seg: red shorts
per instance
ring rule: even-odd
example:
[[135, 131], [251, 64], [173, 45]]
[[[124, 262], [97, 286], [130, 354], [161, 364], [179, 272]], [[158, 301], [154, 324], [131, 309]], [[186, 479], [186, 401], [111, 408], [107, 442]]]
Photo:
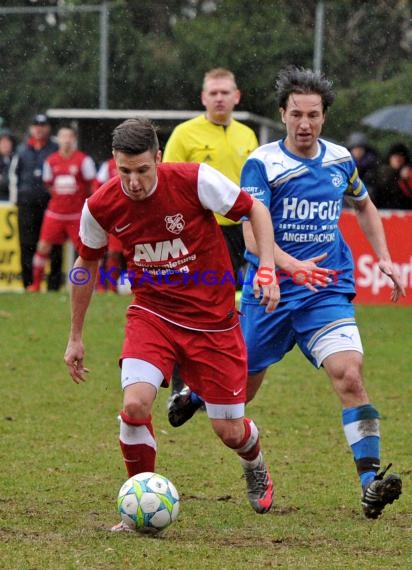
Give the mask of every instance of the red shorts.
[[40, 236], [40, 240], [55, 245], [60, 245], [65, 243], [69, 239], [76, 245], [78, 241], [80, 218], [73, 220], [62, 220], [51, 217], [46, 212], [43, 219]]
[[246, 402], [247, 364], [246, 349], [241, 330], [239, 326], [227, 331], [210, 332], [196, 331], [177, 326], [142, 309], [128, 308], [125, 335], [121, 358], [135, 358], [147, 361], [161, 370], [165, 380], [164, 385], [168, 386], [175, 364], [179, 365], [180, 374], [187, 385], [203, 399], [212, 404], [237, 404]]

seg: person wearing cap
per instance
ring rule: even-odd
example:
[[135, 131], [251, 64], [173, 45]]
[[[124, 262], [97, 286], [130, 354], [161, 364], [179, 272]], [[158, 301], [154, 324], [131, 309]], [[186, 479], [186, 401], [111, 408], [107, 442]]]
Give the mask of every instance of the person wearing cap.
[[[39, 113], [32, 118], [29, 128], [28, 139], [18, 146], [10, 167], [10, 200], [18, 205], [18, 217], [21, 265], [23, 286], [26, 290], [33, 282], [32, 269], [32, 263], [40, 233], [44, 213], [47, 207], [50, 195], [43, 183], [42, 177], [43, 163], [47, 157], [58, 149], [58, 145], [51, 137], [51, 127], [47, 114]], [[62, 249], [60, 245], [53, 249], [51, 257], [51, 269], [48, 281], [48, 290], [58, 290], [61, 283], [61, 275]]]
[[15, 148], [15, 139], [10, 130], [5, 128], [0, 130], [0, 201], [9, 201], [9, 171]]

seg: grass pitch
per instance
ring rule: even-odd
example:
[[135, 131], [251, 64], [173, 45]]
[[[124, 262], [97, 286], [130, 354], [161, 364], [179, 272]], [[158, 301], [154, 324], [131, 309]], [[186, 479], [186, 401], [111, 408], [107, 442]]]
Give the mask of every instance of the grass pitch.
[[107, 530], [119, 519], [114, 507], [117, 493], [126, 476], [118, 444], [117, 414], [122, 402], [116, 361], [123, 337], [124, 311], [129, 298], [109, 295], [94, 297], [86, 325], [86, 364], [91, 370], [87, 383], [77, 386], [70, 380], [63, 362], [69, 323], [69, 305], [67, 293], [35, 295], [0, 294], [0, 342], [2, 358], [0, 389], [0, 568], [8, 570], [131, 569], [155, 570], [195, 568], [213, 570], [233, 570], [266, 568], [345, 569], [411, 568], [412, 564], [411, 413], [412, 392], [411, 307], [358, 307], [357, 314], [365, 350], [365, 377], [370, 396], [382, 415], [382, 464], [392, 461], [405, 482], [402, 498], [387, 508], [378, 521], [365, 520], [360, 508], [360, 490], [353, 461], [342, 432], [339, 404], [323, 371], [315, 371], [296, 349], [271, 370], [255, 401], [248, 406], [248, 413], [260, 427], [263, 446], [277, 488], [276, 505], [268, 515], [257, 515], [249, 508], [238, 459], [215, 438], [204, 413], [198, 413], [189, 424], [175, 430], [168, 425], [166, 414], [167, 390], [161, 390], [153, 418], [158, 441], [158, 471], [171, 479], [181, 494], [180, 516], [161, 539], [128, 535], [113, 535]]

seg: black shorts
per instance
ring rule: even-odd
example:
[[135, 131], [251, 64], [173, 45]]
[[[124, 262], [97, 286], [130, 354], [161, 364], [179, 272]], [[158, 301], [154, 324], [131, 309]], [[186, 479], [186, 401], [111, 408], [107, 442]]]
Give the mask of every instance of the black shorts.
[[219, 225], [222, 231], [228, 248], [236, 281], [236, 288], [240, 290], [242, 279], [239, 279], [239, 274], [243, 269], [245, 262], [244, 258], [245, 248], [244, 238], [243, 237], [242, 224], [238, 224], [234, 225], [227, 225], [229, 226]]

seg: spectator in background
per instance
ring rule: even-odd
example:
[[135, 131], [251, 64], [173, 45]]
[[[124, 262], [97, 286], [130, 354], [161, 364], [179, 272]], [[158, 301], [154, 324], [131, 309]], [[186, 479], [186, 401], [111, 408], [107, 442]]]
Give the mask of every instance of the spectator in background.
[[[40, 113], [34, 116], [29, 127], [29, 135], [27, 141], [18, 146], [10, 167], [10, 201], [18, 205], [18, 216], [20, 251], [23, 284], [25, 289], [33, 283], [32, 263], [40, 233], [41, 224], [50, 196], [43, 183], [42, 176], [43, 161], [58, 148], [56, 143], [51, 138], [51, 127], [47, 115]], [[48, 281], [48, 290], [58, 290], [62, 280], [61, 266], [62, 262], [62, 247], [53, 248], [51, 258], [51, 269]]]
[[[104, 274], [109, 276], [103, 280], [101, 273], [98, 276], [96, 284], [96, 291], [102, 293], [109, 291], [117, 293], [118, 291], [117, 283], [122, 269], [126, 269], [126, 265], [121, 242], [114, 234], [109, 234], [108, 248], [104, 257], [101, 261], [101, 266], [104, 270]], [[93, 185], [93, 192], [97, 190], [100, 186], [118, 174], [114, 158], [112, 157], [101, 164], [98, 170], [96, 178]]]
[[365, 184], [372, 199], [376, 193], [377, 181], [377, 173], [380, 163], [380, 158], [378, 153], [369, 143], [365, 134], [360, 132], [354, 132], [349, 137], [346, 145], [350, 152], [356, 164], [358, 171], [360, 177]]
[[375, 205], [381, 209], [412, 209], [412, 165], [408, 148], [402, 143], [396, 143], [390, 147], [386, 160], [381, 166], [378, 172], [378, 179], [376, 194], [374, 198]]
[[0, 132], [0, 201], [9, 201], [9, 171], [15, 148], [15, 139], [11, 132], [7, 129], [2, 129]]
[[[206, 163], [222, 173], [238, 185], [240, 181], [240, 174], [242, 166], [249, 155], [259, 144], [253, 130], [237, 121], [232, 116], [234, 109], [239, 103], [241, 95], [232, 72], [223, 68], [216, 68], [205, 73], [201, 95], [201, 101], [206, 110], [204, 114], [200, 115], [177, 126], [172, 133], [166, 145], [162, 162], [185, 162]], [[229, 252], [237, 288], [242, 288], [238, 276], [244, 264], [244, 257], [245, 247], [241, 223], [236, 223], [218, 214], [214, 214], [223, 233]], [[176, 369], [172, 381], [172, 392], [178, 395], [184, 385]]]
[[43, 278], [46, 265], [53, 245], [62, 245], [69, 237], [76, 249], [77, 245], [81, 212], [86, 198], [91, 194], [92, 184], [96, 175], [95, 165], [91, 157], [77, 149], [77, 136], [73, 127], [65, 126], [60, 128], [57, 134], [58, 150], [46, 158], [43, 167], [43, 182], [50, 192], [51, 197], [44, 215], [39, 240], [33, 260], [33, 283], [26, 288], [30, 292], [39, 292]]

